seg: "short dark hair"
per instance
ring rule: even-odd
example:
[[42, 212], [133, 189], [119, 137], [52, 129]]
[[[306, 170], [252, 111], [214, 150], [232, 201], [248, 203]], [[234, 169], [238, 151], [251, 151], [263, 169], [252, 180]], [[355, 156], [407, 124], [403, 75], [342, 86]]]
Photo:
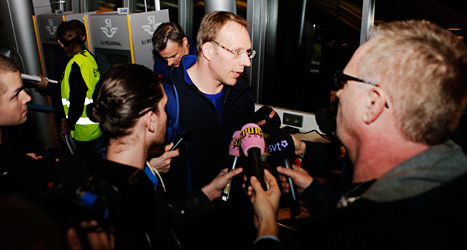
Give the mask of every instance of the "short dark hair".
[[78, 53], [84, 53], [84, 42], [82, 39], [83, 35], [81, 29], [73, 22], [69, 21], [67, 22], [63, 22], [58, 26], [57, 31], [57, 38], [63, 45], [68, 57], [71, 58]]
[[[18, 65], [9, 58], [3, 55], [0, 55], [0, 76], [6, 73], [11, 72], [18, 72], [19, 70]], [[2, 82], [2, 77], [0, 77], [0, 96], [2, 96], [5, 91], [5, 86], [3, 80]]]
[[172, 42], [176, 43], [180, 46], [184, 45], [183, 44], [183, 39], [185, 36], [185, 34], [183, 30], [180, 25], [174, 22], [168, 22], [166, 23], [162, 23], [155, 31], [152, 38], [152, 42], [155, 54], [157, 54], [161, 51], [165, 49], [169, 40]]
[[82, 34], [83, 37], [84, 35], [86, 39], [83, 40], [83, 42], [85, 42], [87, 38], [86, 32], [86, 28], [84, 24], [84, 23], [79, 20], [75, 19], [71, 20], [68, 22], [75, 24], [80, 30]]
[[93, 102], [87, 106], [87, 112], [88, 116], [92, 121], [100, 123], [100, 127], [103, 133], [104, 138], [108, 143], [110, 139], [116, 139], [130, 134], [138, 119], [149, 111], [157, 112], [166, 112], [158, 110], [158, 104], [164, 95], [160, 77], [151, 70], [141, 65], [133, 64], [119, 64], [110, 68], [100, 79], [93, 94]]

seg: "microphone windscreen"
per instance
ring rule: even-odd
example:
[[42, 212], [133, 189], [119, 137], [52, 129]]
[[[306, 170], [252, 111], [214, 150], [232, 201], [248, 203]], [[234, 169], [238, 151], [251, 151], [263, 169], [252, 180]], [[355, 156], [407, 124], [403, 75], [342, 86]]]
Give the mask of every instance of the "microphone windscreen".
[[328, 108], [324, 108], [319, 110], [315, 113], [315, 118], [318, 126], [321, 131], [327, 135], [332, 134], [336, 132], [336, 119], [329, 109]]
[[255, 123], [260, 126], [260, 127], [264, 133], [268, 134], [273, 130], [279, 129], [281, 124], [281, 120], [279, 116], [276, 112], [275, 110], [268, 106], [263, 106], [255, 112], [254, 117], [254, 123]]
[[240, 142], [241, 144], [240, 135], [240, 131], [237, 131], [233, 134], [230, 145], [229, 146], [229, 155], [238, 157], [242, 156], [240, 154]]
[[248, 150], [252, 148], [259, 148], [262, 155], [264, 153], [265, 143], [262, 131], [259, 126], [253, 123], [248, 123], [242, 127], [240, 135], [241, 141], [241, 147], [245, 155], [248, 156]]
[[295, 157], [295, 148], [294, 143], [292, 137], [289, 132], [285, 129], [280, 129], [271, 131], [267, 140], [269, 152], [273, 159], [277, 160], [281, 160], [289, 158]]

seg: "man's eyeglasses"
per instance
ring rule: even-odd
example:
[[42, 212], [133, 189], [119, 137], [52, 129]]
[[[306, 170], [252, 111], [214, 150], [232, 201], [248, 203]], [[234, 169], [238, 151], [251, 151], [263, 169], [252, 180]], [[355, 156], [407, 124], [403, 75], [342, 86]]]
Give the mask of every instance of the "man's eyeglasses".
[[368, 84], [379, 87], [379, 85], [375, 83], [361, 79], [350, 76], [345, 74], [341, 71], [338, 71], [334, 73], [335, 85], [338, 89], [343, 88], [347, 81], [351, 81], [350, 80]]
[[243, 57], [244, 54], [246, 53], [250, 59], [253, 59], [256, 54], [256, 52], [255, 50], [251, 50], [240, 52], [241, 51], [231, 50], [229, 49], [217, 42], [213, 40], [211, 41], [220, 47], [228, 51], [233, 54], [233, 58], [235, 59], [239, 59]]
[[[347, 81], [354, 81], [363, 83], [379, 87], [379, 85], [375, 83], [361, 79], [350, 76], [345, 74], [341, 71], [338, 71], [334, 73], [335, 86], [339, 89], [343, 88]], [[388, 105], [386, 101], [385, 107], [388, 108], [390, 107]]]

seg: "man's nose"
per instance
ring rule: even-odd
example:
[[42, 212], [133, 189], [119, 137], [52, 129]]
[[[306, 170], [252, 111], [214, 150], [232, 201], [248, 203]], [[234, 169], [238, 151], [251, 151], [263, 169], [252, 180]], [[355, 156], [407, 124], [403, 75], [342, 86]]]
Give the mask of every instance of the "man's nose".
[[245, 53], [240, 59], [241, 60], [240, 63], [242, 66], [248, 67], [251, 66], [251, 60], [248, 55], [248, 54]]
[[172, 66], [173, 62], [174, 64], [174, 59], [172, 58], [168, 59], [167, 58], [167, 62], [168, 66]]

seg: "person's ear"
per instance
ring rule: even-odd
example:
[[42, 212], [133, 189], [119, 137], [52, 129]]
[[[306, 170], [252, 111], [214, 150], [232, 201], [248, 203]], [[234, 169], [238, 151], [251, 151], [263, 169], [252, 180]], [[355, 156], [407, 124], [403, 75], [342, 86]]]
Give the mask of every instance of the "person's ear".
[[188, 45], [188, 41], [186, 37], [184, 37], [183, 40], [182, 45], [183, 43], [183, 47], [186, 47]]
[[146, 126], [149, 132], [155, 132], [155, 122], [156, 116], [154, 112], [153, 111], [149, 111], [144, 115], [145, 117], [146, 122]]
[[363, 118], [362, 118], [365, 123], [369, 124], [375, 121], [381, 114], [385, 107], [386, 103], [386, 98], [385, 93], [381, 88], [377, 87], [370, 90], [369, 89], [366, 93], [364, 104], [364, 111]]
[[62, 42], [58, 39], [57, 40], [57, 41], [62, 48], [64, 48], [64, 46]]
[[212, 57], [214, 52], [213, 45], [211, 42], [207, 42], [202, 45], [202, 51], [203, 55], [206, 59], [206, 60], [210, 61]]

